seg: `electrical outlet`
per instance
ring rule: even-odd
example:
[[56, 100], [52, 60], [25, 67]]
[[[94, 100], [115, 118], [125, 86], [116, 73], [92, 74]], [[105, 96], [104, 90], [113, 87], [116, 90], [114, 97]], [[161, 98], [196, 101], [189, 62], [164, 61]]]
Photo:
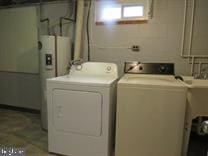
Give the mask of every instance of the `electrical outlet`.
[[52, 54], [45, 54], [45, 61], [46, 69], [49, 70], [53, 69], [53, 63], [52, 58]]
[[135, 52], [139, 52], [140, 50], [140, 46], [138, 45], [133, 45], [131, 48], [132, 51]]

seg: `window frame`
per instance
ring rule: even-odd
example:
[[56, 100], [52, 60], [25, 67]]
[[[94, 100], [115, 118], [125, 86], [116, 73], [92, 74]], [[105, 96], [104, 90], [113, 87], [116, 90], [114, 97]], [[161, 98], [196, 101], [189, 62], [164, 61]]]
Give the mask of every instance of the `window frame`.
[[[133, 2], [123, 2], [115, 1], [115, 3], [112, 3], [112, 7], [114, 5], [116, 7], [120, 6], [121, 10], [121, 18], [119, 19], [111, 20], [109, 21], [101, 20], [101, 12], [103, 12], [97, 9], [102, 9], [106, 7], [101, 5], [103, 1], [104, 3], [102, 4], [109, 4], [105, 1], [97, 0], [95, 6], [95, 24], [97, 25], [114, 24], [134, 24], [147, 23], [149, 19], [150, 5], [148, 0], [145, 1], [147, 1], [146, 4], [144, 0], [140, 0], [142, 1], [131, 3]], [[126, 7], [130, 7], [133, 6], [142, 6], [143, 8], [143, 16], [128, 17], [124, 17], [124, 8]], [[110, 5], [110, 2], [109, 3]]]

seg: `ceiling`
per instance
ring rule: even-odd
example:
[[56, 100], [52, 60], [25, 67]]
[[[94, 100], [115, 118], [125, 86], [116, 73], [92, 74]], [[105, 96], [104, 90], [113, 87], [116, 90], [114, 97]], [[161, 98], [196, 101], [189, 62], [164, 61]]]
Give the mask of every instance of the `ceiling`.
[[23, 5], [27, 5], [36, 4], [48, 2], [54, 2], [69, 1], [75, 1], [73, 0], [0, 0], [0, 5], [1, 9], [3, 7], [14, 7]]

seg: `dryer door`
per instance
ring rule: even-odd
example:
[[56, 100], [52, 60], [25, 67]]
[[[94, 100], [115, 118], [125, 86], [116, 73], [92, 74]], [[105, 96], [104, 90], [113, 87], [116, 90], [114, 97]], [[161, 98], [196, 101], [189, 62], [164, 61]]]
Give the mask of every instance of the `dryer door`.
[[102, 95], [99, 93], [94, 92], [78, 91], [69, 90], [55, 89], [53, 92], [53, 119], [54, 125], [57, 130], [72, 133], [84, 135], [95, 136], [100, 136], [102, 127], [101, 123], [102, 123], [101, 119], [102, 113]]

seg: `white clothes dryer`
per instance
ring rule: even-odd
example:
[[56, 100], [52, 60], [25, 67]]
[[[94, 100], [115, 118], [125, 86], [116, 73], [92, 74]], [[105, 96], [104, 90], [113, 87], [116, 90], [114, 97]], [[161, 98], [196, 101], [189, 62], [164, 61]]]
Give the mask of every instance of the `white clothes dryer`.
[[114, 143], [114, 128], [116, 96], [116, 85], [118, 76], [117, 65], [110, 63], [86, 62], [81, 65], [73, 66], [69, 75], [59, 77], [50, 79], [47, 80], [47, 89], [48, 97], [47, 95], [48, 115], [48, 130], [49, 152], [73, 156], [111, 156]]

